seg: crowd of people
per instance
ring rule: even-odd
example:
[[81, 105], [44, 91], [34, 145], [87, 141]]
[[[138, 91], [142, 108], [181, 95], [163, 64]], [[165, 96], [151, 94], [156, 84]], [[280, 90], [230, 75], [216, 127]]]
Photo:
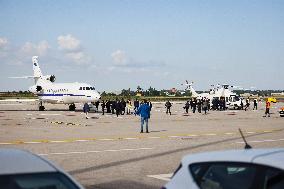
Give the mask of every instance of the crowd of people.
[[[149, 133], [148, 126], [148, 121], [150, 118], [150, 114], [152, 107], [151, 101], [144, 100], [140, 102], [136, 98], [133, 102], [129, 99], [125, 101], [124, 99], [117, 99], [115, 100], [103, 100], [100, 102], [98, 101], [93, 104], [95, 107], [95, 111], [99, 111], [99, 107], [101, 104], [102, 115], [106, 114], [104, 113], [114, 114], [118, 117], [120, 115], [130, 115], [132, 114], [141, 116], [141, 133], [143, 133], [143, 126], [146, 122], [146, 133]], [[223, 111], [227, 109], [226, 104], [225, 98], [220, 97], [222, 98], [218, 99], [218, 98], [212, 100], [212, 104], [210, 99], [206, 98], [196, 99], [198, 98], [193, 98], [187, 101], [184, 106], [185, 112], [187, 114], [189, 113], [189, 109], [191, 109], [193, 114], [197, 111], [199, 113], [205, 112], [204, 113], [205, 116], [209, 110], [216, 110]], [[172, 115], [171, 111], [172, 103], [168, 100], [165, 104], [166, 111], [165, 111], [167, 115]], [[250, 100], [246, 98], [245, 106], [241, 100], [241, 105], [240, 109], [247, 111], [250, 106]], [[84, 103], [83, 110], [86, 116], [86, 119], [89, 119], [88, 114], [90, 110], [88, 103]], [[270, 118], [270, 103], [267, 99], [266, 104], [265, 117], [268, 115]], [[258, 100], [254, 98], [253, 103], [253, 110], [257, 110], [258, 104]]]
[[[116, 114], [116, 116], [127, 114], [125, 115], [135, 114], [140, 106], [146, 102], [142, 101], [140, 103], [137, 99], [132, 102], [130, 99], [126, 100], [126, 101], [122, 98], [120, 101], [119, 99], [113, 100], [107, 100], [97, 101], [92, 105], [95, 107], [95, 111], [98, 112], [99, 110], [99, 106], [101, 106], [102, 114], [103, 116], [105, 113]], [[83, 110], [86, 114], [86, 118], [88, 119], [87, 115], [90, 110], [90, 106], [87, 104], [89, 103], [85, 103], [83, 109]], [[152, 104], [149, 100], [147, 103], [149, 106], [151, 111], [152, 108]]]

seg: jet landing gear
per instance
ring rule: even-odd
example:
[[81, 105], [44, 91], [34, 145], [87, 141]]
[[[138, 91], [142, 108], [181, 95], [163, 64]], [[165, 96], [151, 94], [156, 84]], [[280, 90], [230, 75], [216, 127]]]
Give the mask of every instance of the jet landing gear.
[[75, 104], [71, 104], [70, 106], [69, 104], [69, 111], [75, 111], [76, 107]]
[[39, 104], [39, 111], [44, 111], [45, 109], [45, 108], [42, 104], [42, 100]]

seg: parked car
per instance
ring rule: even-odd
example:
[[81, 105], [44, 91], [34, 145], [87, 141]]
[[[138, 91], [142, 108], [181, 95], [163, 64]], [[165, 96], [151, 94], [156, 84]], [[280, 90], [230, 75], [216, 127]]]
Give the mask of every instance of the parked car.
[[41, 157], [26, 151], [15, 149], [0, 149], [0, 188], [7, 189], [82, 189], [84, 188], [69, 175], [61, 169], [53, 164], [49, 161]]
[[255, 149], [235, 150], [214, 152], [202, 153], [185, 156], [182, 160], [180, 165], [169, 182], [162, 189], [238, 189], [284, 189], [284, 148], [280, 149]]

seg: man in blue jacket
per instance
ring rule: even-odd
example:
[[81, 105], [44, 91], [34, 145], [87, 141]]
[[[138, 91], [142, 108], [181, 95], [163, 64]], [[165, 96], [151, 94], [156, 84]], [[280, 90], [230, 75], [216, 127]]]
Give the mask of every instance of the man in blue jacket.
[[137, 109], [136, 114], [140, 115], [141, 117], [141, 132], [139, 133], [143, 133], [143, 126], [145, 121], [146, 123], [146, 133], [149, 133], [148, 128], [148, 120], [150, 117], [150, 108], [147, 102], [147, 99], [146, 101], [145, 99], [143, 104], [139, 106], [138, 111]]

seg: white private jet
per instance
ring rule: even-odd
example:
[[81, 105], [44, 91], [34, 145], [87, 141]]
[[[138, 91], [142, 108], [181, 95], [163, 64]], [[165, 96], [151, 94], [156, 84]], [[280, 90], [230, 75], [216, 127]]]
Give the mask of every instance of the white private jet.
[[43, 75], [39, 66], [38, 61], [38, 56], [33, 56], [32, 59], [34, 75], [33, 76], [15, 77], [12, 78], [34, 78], [35, 85], [31, 86], [29, 89], [29, 91], [37, 95], [39, 103], [39, 111], [44, 111], [45, 107], [44, 108], [43, 103], [61, 104], [68, 104], [70, 112], [76, 109], [75, 103], [88, 103], [97, 101], [100, 99], [100, 95], [95, 89], [95, 87], [85, 83], [80, 83], [76, 82], [72, 83], [54, 83], [55, 79], [55, 75]]

